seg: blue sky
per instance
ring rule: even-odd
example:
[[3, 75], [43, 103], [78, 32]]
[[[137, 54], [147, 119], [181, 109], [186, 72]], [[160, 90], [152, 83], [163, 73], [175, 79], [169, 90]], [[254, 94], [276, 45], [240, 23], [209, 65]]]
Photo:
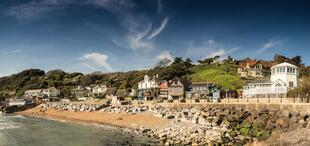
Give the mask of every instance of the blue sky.
[[178, 56], [190, 58], [194, 61], [219, 54], [223, 58], [230, 55], [236, 58], [243, 58], [248, 57], [260, 59], [271, 59], [276, 52], [288, 56], [301, 55], [305, 64], [309, 66], [310, 44], [310, 2], [305, 0], [236, 0], [232, 1], [216, 0], [212, 1], [204, 0], [95, 0], [0, 0], [0, 76], [8, 75], [30, 68], [40, 68], [45, 70], [60, 69], [70, 72], [80, 72], [87, 73], [97, 71], [108, 72], [150, 68], [156, 64], [160, 59]]

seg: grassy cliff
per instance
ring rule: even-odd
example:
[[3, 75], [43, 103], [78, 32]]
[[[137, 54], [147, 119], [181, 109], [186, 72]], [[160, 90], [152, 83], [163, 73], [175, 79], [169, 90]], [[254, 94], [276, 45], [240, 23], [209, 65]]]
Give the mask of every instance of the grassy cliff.
[[243, 86], [245, 81], [240, 78], [237, 74], [237, 65], [231, 64], [213, 64], [209, 65], [198, 65], [193, 68], [194, 73], [191, 76], [192, 81], [195, 82], [202, 82], [200, 81], [212, 82], [222, 89], [239, 89]]

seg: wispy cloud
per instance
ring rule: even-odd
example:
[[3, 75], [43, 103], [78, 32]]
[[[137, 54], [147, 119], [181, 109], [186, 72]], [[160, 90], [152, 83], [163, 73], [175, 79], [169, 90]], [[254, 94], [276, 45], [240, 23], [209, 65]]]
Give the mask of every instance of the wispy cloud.
[[189, 57], [197, 57], [201, 59], [217, 56], [219, 56], [222, 58], [224, 58], [230, 55], [234, 52], [238, 51], [239, 49], [238, 47], [228, 48], [223, 47], [223, 45], [219, 43], [212, 39], [203, 42], [199, 45], [194, 45], [193, 42], [189, 44], [189, 46], [186, 52], [186, 56]]
[[14, 49], [12, 50], [0, 50], [0, 54], [15, 54], [24, 52], [24, 50], [22, 49]]
[[39, 1], [31, 1], [28, 3], [22, 4], [15, 6], [11, 7], [8, 9], [3, 11], [5, 15], [10, 16], [14, 16], [18, 19], [22, 20], [27, 19], [33, 19], [41, 17], [42, 15], [48, 12], [58, 9], [63, 9], [65, 5], [69, 4], [73, 2], [72, 0], [43, 0]]
[[83, 56], [77, 59], [84, 62], [80, 63], [84, 66], [89, 68], [93, 70], [97, 70], [101, 68], [102, 67], [103, 67], [108, 71], [113, 71], [112, 67], [111, 66], [108, 62], [108, 60], [109, 56], [105, 54], [101, 53], [93, 52], [92, 53], [88, 53], [83, 55]]
[[152, 39], [161, 33], [165, 28], [167, 24], [169, 19], [167, 18], [169, 17], [165, 17], [161, 24], [159, 28], [155, 29], [148, 35], [147, 39], [150, 39], [148, 40]]
[[268, 42], [267, 42], [263, 44], [261, 48], [255, 53], [260, 54], [261, 54], [268, 50], [269, 49], [275, 49], [281, 46], [285, 41], [286, 40], [280, 39], [282, 40], [275, 38], [270, 39]]
[[162, 51], [158, 56], [157, 54], [157, 58], [161, 60], [166, 59], [168, 59], [172, 61], [174, 60], [173, 54], [172, 56], [171, 53], [168, 51]]
[[47, 15], [43, 15], [56, 10], [64, 9], [70, 5], [70, 4], [85, 5], [90, 5], [104, 9], [111, 12], [116, 13], [124, 12], [124, 8], [125, 9], [129, 7], [133, 7], [135, 5], [129, 0], [87, 0], [83, 1], [75, 0], [33, 0], [29, 2], [11, 7], [3, 11], [4, 14], [8, 16], [13, 16], [20, 20], [24, 20], [26, 19], [31, 20], [45, 16]]

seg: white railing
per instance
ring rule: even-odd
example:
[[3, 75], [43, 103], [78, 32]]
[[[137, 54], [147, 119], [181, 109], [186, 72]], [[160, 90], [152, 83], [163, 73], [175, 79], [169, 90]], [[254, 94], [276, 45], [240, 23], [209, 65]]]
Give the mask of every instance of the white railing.
[[288, 90], [287, 91], [287, 87], [255, 87], [257, 88], [253, 88], [245, 89], [243, 91], [243, 96], [246, 97], [258, 95], [263, 95], [278, 94], [286, 94]]

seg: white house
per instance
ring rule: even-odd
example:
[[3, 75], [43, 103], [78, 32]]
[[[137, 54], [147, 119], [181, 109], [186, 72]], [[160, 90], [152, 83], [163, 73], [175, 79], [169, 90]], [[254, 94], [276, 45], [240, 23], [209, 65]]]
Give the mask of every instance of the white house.
[[60, 90], [54, 87], [50, 87], [46, 89], [43, 89], [42, 93], [47, 97], [59, 97], [60, 93]]
[[97, 94], [102, 94], [106, 92], [107, 88], [107, 86], [105, 85], [97, 85], [93, 87], [92, 92], [92, 93]]
[[159, 87], [158, 83], [156, 79], [159, 77], [155, 76], [152, 78], [151, 78], [147, 75], [145, 75], [144, 78], [144, 80], [140, 81], [138, 84], [138, 88], [139, 90], [144, 89], [159, 88]]
[[159, 94], [159, 84], [158, 75], [151, 77], [150, 77], [147, 75], [145, 75], [143, 80], [138, 83], [138, 95], [140, 95], [146, 97], [148, 99], [153, 99], [153, 98], [158, 96]]
[[294, 65], [285, 62], [271, 67], [271, 75], [270, 80], [257, 80], [243, 87], [243, 97], [249, 97], [270, 96], [277, 96], [275, 97], [282, 96], [286, 96], [288, 89], [297, 87], [298, 83], [297, 78], [298, 74], [297, 67]]

